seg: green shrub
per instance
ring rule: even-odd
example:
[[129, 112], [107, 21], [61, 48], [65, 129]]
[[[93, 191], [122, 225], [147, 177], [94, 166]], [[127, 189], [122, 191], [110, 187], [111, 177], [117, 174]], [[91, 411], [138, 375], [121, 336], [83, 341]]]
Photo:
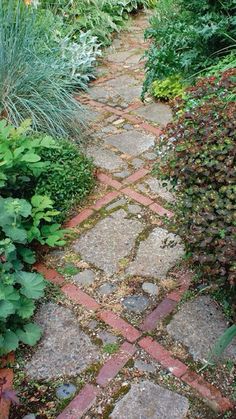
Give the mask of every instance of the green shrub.
[[236, 279], [235, 252], [235, 204], [236, 182], [235, 159], [236, 152], [235, 141], [235, 120], [233, 119], [236, 109], [235, 101], [231, 100], [235, 87], [236, 69], [226, 71], [217, 77], [212, 77], [199, 80], [196, 86], [188, 90], [185, 100], [179, 99], [176, 105], [176, 111], [181, 110], [179, 118], [166, 128], [165, 148], [166, 152], [158, 163], [157, 168], [164, 178], [172, 179], [172, 183], [177, 186], [179, 200], [177, 208], [177, 231], [183, 239], [193, 264], [201, 272], [203, 279], [218, 285], [232, 286], [231, 296], [233, 301], [233, 292]]
[[73, 143], [66, 140], [62, 140], [58, 142], [59, 148], [41, 149], [40, 156], [41, 154], [42, 161], [49, 161], [50, 163], [46, 171], [43, 172], [38, 179], [36, 191], [37, 194], [45, 193], [53, 199], [55, 208], [60, 211], [59, 217], [56, 218], [60, 220], [64, 220], [69, 209], [84, 198], [91, 189], [94, 184], [93, 167], [91, 160], [82, 155], [77, 146]]
[[34, 189], [37, 179], [48, 167], [49, 161], [42, 162], [38, 150], [57, 148], [56, 142], [47, 136], [26, 136], [29, 128], [29, 121], [17, 129], [0, 120], [0, 141], [1, 145], [0, 154], [0, 273], [1, 280], [0, 285], [0, 355], [4, 354], [16, 349], [20, 341], [31, 346], [40, 338], [40, 328], [29, 321], [35, 309], [35, 301], [42, 296], [46, 283], [41, 275], [29, 271], [29, 267], [36, 261], [35, 253], [32, 247], [37, 243], [50, 246], [64, 245], [64, 231], [60, 229], [60, 225], [52, 220], [60, 213], [53, 208], [52, 200], [44, 195], [35, 195]]
[[48, 37], [51, 41], [50, 24], [47, 32], [44, 26], [40, 26], [37, 19], [38, 13], [34, 7], [26, 7], [21, 0], [0, 0], [0, 116], [6, 117], [13, 125], [18, 126], [24, 119], [31, 118], [33, 130], [42, 131], [58, 137], [79, 136], [84, 118], [84, 111], [80, 104], [73, 96], [72, 91], [78, 82], [72, 76], [68, 69], [68, 65], [62, 57], [61, 46], [50, 48]]
[[236, 5], [235, 0], [211, 1], [213, 0], [194, 0], [190, 2], [187, 0], [158, 0], [156, 7], [156, 13], [150, 20], [151, 26], [146, 32], [145, 36], [153, 41], [147, 53], [146, 74], [143, 91], [143, 96], [151, 87], [153, 82], [157, 80], [161, 80], [179, 73], [185, 79], [193, 76], [218, 61], [224, 55], [229, 53], [235, 46], [236, 32], [235, 17]]
[[65, 24], [70, 28], [73, 39], [77, 39], [81, 31], [91, 31], [92, 35], [96, 36], [101, 44], [105, 46], [111, 44], [112, 33], [120, 30], [124, 25], [125, 20], [128, 18], [128, 14], [147, 4], [147, 0], [77, 0], [70, 2], [63, 0], [56, 3], [49, 0], [44, 0], [42, 3], [43, 7], [49, 7], [56, 13], [62, 16]]
[[155, 97], [162, 100], [167, 100], [172, 99], [178, 96], [183, 97], [184, 93], [184, 87], [180, 77], [178, 75], [176, 76], [172, 76], [160, 81], [157, 80], [153, 82], [151, 91], [154, 97]]

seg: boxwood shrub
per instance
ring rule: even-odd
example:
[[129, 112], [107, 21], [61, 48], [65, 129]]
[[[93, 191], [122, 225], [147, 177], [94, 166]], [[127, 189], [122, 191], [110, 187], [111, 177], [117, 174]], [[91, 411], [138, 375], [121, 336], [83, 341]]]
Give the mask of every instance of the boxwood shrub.
[[41, 155], [42, 161], [49, 161], [50, 163], [47, 171], [42, 173], [38, 180], [36, 191], [37, 195], [43, 193], [50, 197], [54, 202], [54, 206], [60, 213], [56, 220], [61, 221], [65, 219], [69, 210], [89, 193], [94, 184], [93, 167], [92, 161], [83, 155], [76, 144], [67, 140], [60, 140], [58, 143], [59, 148], [49, 149], [41, 149]]

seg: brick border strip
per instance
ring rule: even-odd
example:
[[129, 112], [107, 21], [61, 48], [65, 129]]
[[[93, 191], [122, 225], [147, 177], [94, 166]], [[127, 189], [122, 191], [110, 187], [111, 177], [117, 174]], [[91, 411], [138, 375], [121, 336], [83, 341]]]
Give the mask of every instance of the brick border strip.
[[[132, 342], [137, 341], [140, 347], [155, 359], [163, 368], [167, 369], [175, 376], [179, 378], [195, 390], [207, 403], [210, 407], [216, 411], [223, 412], [232, 408], [233, 406], [231, 402], [227, 397], [223, 397], [218, 389], [206, 381], [198, 374], [190, 370], [188, 366], [178, 359], [173, 357], [169, 351], [150, 337], [142, 337], [142, 332], [135, 328], [115, 313], [111, 311], [107, 310], [100, 311], [100, 304], [87, 294], [75, 285], [71, 284], [65, 284], [61, 289], [64, 294], [74, 303], [82, 305], [89, 310], [97, 311], [97, 317], [116, 330], [124, 337]], [[107, 361], [100, 372], [97, 379], [102, 386], [106, 386], [120, 371], [132, 355], [130, 353], [136, 349], [132, 343], [124, 342], [121, 347], [119, 352]], [[182, 285], [179, 291], [178, 298], [181, 298], [181, 294], [188, 285], [189, 277], [186, 273], [182, 281]], [[124, 355], [120, 356], [122, 349], [129, 353], [129, 357]], [[67, 416], [59, 416], [58, 419], [72, 419]], [[80, 400], [80, 392], [72, 402], [76, 399]], [[173, 303], [178, 303], [173, 299]], [[90, 402], [88, 408], [91, 407]], [[45, 271], [48, 269], [45, 266]], [[86, 401], [84, 402], [87, 407]]]
[[216, 387], [209, 383], [196, 373], [190, 370], [188, 366], [177, 359], [172, 357], [172, 354], [161, 345], [149, 337], [145, 337], [139, 341], [139, 346], [143, 349], [165, 368], [169, 370], [174, 376], [180, 379], [194, 389], [206, 402], [214, 411], [221, 412], [234, 408], [232, 402], [227, 398], [222, 396], [220, 391]]

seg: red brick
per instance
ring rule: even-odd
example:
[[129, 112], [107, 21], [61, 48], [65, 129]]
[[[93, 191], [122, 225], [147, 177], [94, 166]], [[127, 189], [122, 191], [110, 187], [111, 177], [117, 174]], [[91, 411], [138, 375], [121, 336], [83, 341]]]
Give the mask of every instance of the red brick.
[[149, 198], [141, 194], [136, 192], [129, 188], [126, 188], [121, 191], [121, 192], [128, 196], [134, 200], [145, 206], [151, 205], [150, 204], [154, 202]]
[[141, 119], [135, 116], [127, 114], [128, 113], [123, 113], [123, 118], [124, 118], [130, 122], [134, 123], [135, 124], [139, 124], [143, 121]]
[[139, 341], [139, 345], [157, 361], [164, 367], [168, 369], [173, 375], [179, 378], [183, 376], [183, 374], [187, 371], [188, 367], [183, 363], [177, 359], [176, 359], [172, 357], [170, 352], [166, 350], [163, 346], [158, 343], [154, 341], [149, 337], [146, 337]]
[[106, 323], [120, 333], [124, 337], [131, 342], [135, 342], [141, 335], [141, 333], [135, 328], [124, 320], [122, 319], [116, 314], [111, 311], [102, 311], [99, 313], [99, 317]]
[[151, 313], [147, 315], [140, 327], [142, 331], [150, 331], [156, 328], [158, 322], [165, 317], [171, 313], [178, 303], [168, 298], [165, 298]]
[[125, 110], [126, 113], [137, 109], [143, 105], [144, 104], [140, 101], [139, 101], [137, 102], [136, 102], [128, 106]]
[[123, 113], [123, 111], [111, 106], [107, 105], [105, 105], [104, 108], [106, 110], [109, 112], [113, 113], [120, 116], [123, 116], [124, 111]]
[[123, 181], [123, 183], [128, 184], [134, 183], [135, 182], [147, 175], [149, 173], [149, 169], [143, 168], [140, 169], [128, 177]]
[[181, 378], [181, 380], [188, 384], [197, 391], [199, 395], [210, 402], [209, 404], [218, 411], [224, 411], [229, 409], [233, 407], [229, 399], [223, 397], [220, 391], [211, 384], [204, 380], [201, 376], [196, 373], [192, 371], [188, 370]]
[[0, 360], [0, 371], [2, 368], [6, 368], [10, 365], [8, 364], [13, 364], [15, 360], [15, 356], [14, 352], [12, 352], [8, 354], [1, 357]]
[[[6, 384], [3, 385], [3, 390], [10, 389], [12, 388], [13, 382], [13, 370], [8, 368], [2, 368], [4, 369], [0, 369], [0, 379], [6, 378]], [[1, 400], [0, 401], [0, 419], [8, 419], [9, 415], [10, 405], [10, 401], [8, 401], [4, 399], [3, 399]]]
[[179, 289], [175, 291], [171, 291], [173, 292], [167, 294], [167, 299], [169, 299], [176, 302], [179, 302], [182, 296], [185, 291], [186, 290]]
[[149, 131], [151, 133], [155, 134], [156, 136], [160, 136], [162, 134], [162, 130], [159, 128], [158, 128], [146, 123], [141, 123], [143, 124], [139, 127], [142, 128], [144, 130]]
[[134, 354], [136, 350], [135, 346], [127, 342], [124, 342], [121, 346], [119, 352], [111, 357], [104, 365], [101, 369], [96, 380], [97, 384], [101, 385], [103, 387], [107, 386], [110, 382], [119, 372], [125, 365]]
[[72, 301], [85, 307], [89, 310], [97, 310], [100, 306], [95, 300], [76, 286], [72, 284], [65, 284], [61, 289], [67, 297], [69, 297]]
[[66, 223], [65, 227], [68, 228], [72, 228], [77, 226], [83, 222], [93, 214], [93, 210], [91, 209], [84, 209], [86, 210], [82, 210], [78, 215], [74, 217], [69, 221]]
[[100, 389], [90, 384], [86, 384], [85, 386], [79, 393], [69, 404], [59, 416], [57, 416], [57, 419], [78, 419], [82, 417], [91, 407], [95, 402], [98, 395], [100, 391]]
[[111, 202], [112, 201], [117, 197], [119, 196], [119, 192], [113, 191], [114, 192], [110, 192], [100, 199], [98, 199], [96, 203], [93, 206], [93, 207], [95, 210], [99, 210], [104, 206]]
[[113, 178], [105, 174], [101, 173], [100, 172], [97, 176], [98, 180], [103, 183], [114, 188], [118, 190], [122, 187], [122, 185], [119, 181], [112, 179]]
[[167, 216], [169, 218], [173, 217], [174, 213], [164, 208], [158, 204], [156, 203], [154, 203], [150, 205], [150, 209], [154, 212], [161, 216]]
[[33, 268], [35, 270], [43, 275], [45, 279], [57, 285], [62, 285], [65, 281], [64, 277], [57, 272], [56, 270], [49, 268], [47, 268], [44, 264], [40, 263], [36, 263]]

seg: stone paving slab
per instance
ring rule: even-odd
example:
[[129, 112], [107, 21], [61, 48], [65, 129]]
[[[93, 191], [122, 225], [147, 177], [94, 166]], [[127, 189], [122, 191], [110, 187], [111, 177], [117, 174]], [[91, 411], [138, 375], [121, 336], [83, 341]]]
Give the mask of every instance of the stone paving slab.
[[47, 303], [41, 306], [36, 316], [36, 322], [43, 328], [43, 336], [37, 348], [30, 361], [26, 362], [25, 369], [29, 378], [38, 380], [43, 379], [51, 379], [65, 376], [69, 377], [76, 376], [87, 368], [91, 364], [98, 360], [99, 356], [97, 347], [92, 343], [90, 339], [81, 329], [78, 321], [73, 313], [70, 309], [59, 306], [53, 303]]
[[160, 125], [161, 126], [166, 126], [172, 119], [172, 114], [170, 106], [160, 103], [155, 102], [150, 104], [144, 105], [145, 106], [139, 108], [134, 112], [135, 114]]
[[170, 182], [166, 181], [162, 181], [155, 178], [150, 178], [146, 180], [143, 183], [149, 187], [152, 193], [156, 198], [160, 197], [164, 199], [166, 201], [170, 203], [172, 203], [176, 201]]
[[[221, 310], [209, 296], [200, 296], [193, 300], [185, 303], [175, 315], [167, 327], [167, 330], [172, 337], [185, 345], [193, 357], [197, 361], [204, 361], [208, 359], [209, 354], [217, 339], [228, 327], [226, 319]], [[223, 355], [223, 358], [230, 359], [236, 361], [236, 337]]]
[[109, 171], [114, 171], [122, 169], [125, 170], [127, 169], [127, 164], [118, 156], [113, 152], [110, 150], [103, 148], [102, 146], [92, 145], [93, 146], [88, 146], [86, 149], [86, 155], [93, 158], [94, 164], [98, 167], [102, 168]]
[[133, 131], [125, 131], [119, 134], [109, 136], [105, 139], [105, 143], [115, 146], [118, 150], [122, 152], [130, 155], [135, 157], [154, 146], [155, 138], [153, 135], [141, 133], [141, 132], [134, 129]]
[[150, 381], [145, 380], [138, 384], [132, 384], [130, 390], [121, 400], [117, 402], [115, 407], [110, 416], [111, 419], [182, 419], [186, 417], [189, 407], [189, 403], [187, 398], [176, 393], [168, 390]]
[[119, 270], [119, 261], [124, 257], [128, 256], [135, 244], [135, 240], [144, 227], [141, 222], [137, 220], [126, 219], [127, 214], [122, 208], [121, 210], [116, 211], [111, 215], [100, 221], [89, 231], [82, 236], [75, 244], [74, 248], [81, 255], [84, 260], [93, 264], [104, 271], [109, 277]]
[[136, 256], [133, 262], [132, 261], [125, 272], [129, 275], [136, 275], [144, 277], [150, 277], [158, 279], [165, 279], [169, 270], [179, 261], [184, 254], [184, 249], [180, 242], [180, 238], [164, 229], [157, 227], [150, 234], [148, 238], [140, 243]]

